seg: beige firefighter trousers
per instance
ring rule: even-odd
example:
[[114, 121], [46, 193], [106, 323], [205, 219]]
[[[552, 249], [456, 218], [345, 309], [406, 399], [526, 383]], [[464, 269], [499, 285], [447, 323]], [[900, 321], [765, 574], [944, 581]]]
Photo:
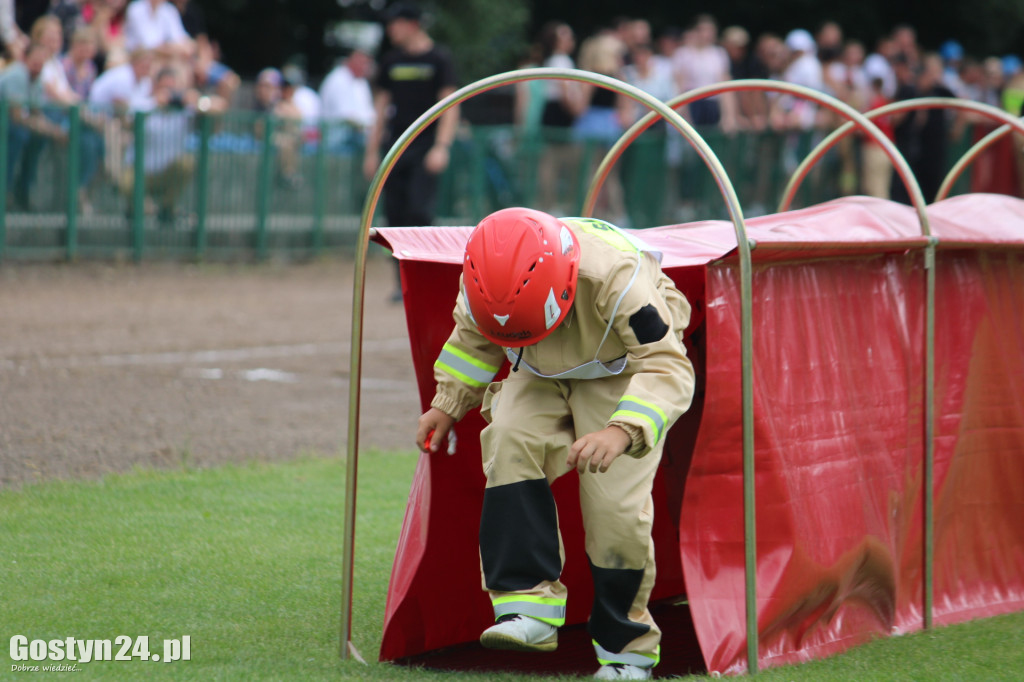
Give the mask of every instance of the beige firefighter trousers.
[[[481, 435], [483, 466], [488, 488], [545, 478], [549, 484], [569, 470], [566, 462], [570, 447], [577, 438], [605, 427], [627, 387], [631, 376], [627, 371], [618, 376], [588, 380], [545, 380], [523, 371], [488, 387], [480, 412], [489, 423]], [[606, 473], [587, 472], [580, 476], [580, 502], [586, 538], [586, 551], [592, 566], [598, 569], [623, 569], [636, 575], [637, 590], [628, 609], [628, 620], [637, 625], [632, 630], [627, 627], [626, 632], [649, 630], [622, 646], [621, 652], [632, 652], [656, 661], [661, 633], [646, 607], [655, 579], [654, 549], [651, 534], [653, 519], [652, 488], [664, 441], [640, 459], [624, 455], [617, 458]], [[493, 601], [515, 595], [564, 600], [568, 591], [560, 580], [543, 580], [530, 589], [511, 592], [488, 590]], [[564, 551], [558, 535], [558, 556], [564, 564]], [[595, 578], [595, 588], [601, 598], [599, 581]]]

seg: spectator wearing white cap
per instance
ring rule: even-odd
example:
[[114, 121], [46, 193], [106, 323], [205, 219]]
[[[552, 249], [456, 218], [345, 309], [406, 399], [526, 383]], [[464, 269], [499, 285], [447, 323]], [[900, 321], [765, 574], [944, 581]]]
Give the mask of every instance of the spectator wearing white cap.
[[886, 36], [879, 39], [876, 44], [876, 50], [865, 59], [864, 68], [865, 74], [869, 81], [877, 78], [882, 80], [882, 92], [883, 96], [890, 99], [894, 97], [898, 86], [896, 75], [892, 62], [896, 55], [897, 46], [891, 37]]
[[[814, 39], [809, 32], [803, 29], [795, 29], [786, 35], [785, 44], [789, 52], [788, 62], [782, 73], [782, 81], [823, 92], [824, 86], [822, 67], [816, 55], [816, 45]], [[815, 126], [818, 107], [811, 101], [788, 96], [775, 99], [772, 115], [775, 128], [808, 130]]]

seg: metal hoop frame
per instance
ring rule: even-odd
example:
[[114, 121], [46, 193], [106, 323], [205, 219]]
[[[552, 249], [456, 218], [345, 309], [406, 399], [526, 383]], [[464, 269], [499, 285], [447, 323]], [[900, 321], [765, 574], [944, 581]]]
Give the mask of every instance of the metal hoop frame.
[[[930, 97], [905, 100], [891, 103], [864, 113], [864, 117], [871, 119], [899, 112], [941, 108], [975, 112], [1005, 124], [978, 143], [964, 154], [960, 162], [950, 172], [939, 191], [936, 201], [943, 198], [966, 165], [996, 139], [1013, 129], [1024, 135], [1024, 122], [1004, 111], [988, 104], [955, 98]], [[814, 148], [794, 171], [780, 201], [779, 209], [780, 213], [788, 209], [800, 185], [815, 164], [836, 144], [842, 139], [854, 131], [852, 124], [847, 122], [835, 130]]]
[[937, 202], [947, 198], [953, 186], [969, 165], [980, 155], [997, 141], [1013, 130], [1013, 126], [1007, 124], [995, 129], [977, 142], [966, 152], [959, 159], [951, 168], [937, 192], [935, 200]]
[[[765, 79], [743, 79], [718, 83], [689, 91], [667, 101], [668, 106], [677, 109], [695, 101], [722, 94], [740, 91], [761, 91], [792, 95], [815, 102], [848, 119], [841, 129], [851, 129], [855, 126], [863, 130], [878, 142], [886, 152], [906, 186], [917, 211], [924, 235], [931, 235], [923, 196], [910, 167], [894, 145], [873, 123], [870, 116], [857, 111], [840, 100], [803, 86]], [[601, 188], [614, 165], [628, 146], [659, 119], [657, 114], [651, 113], [646, 115], [625, 132], [607, 153], [595, 173], [595, 177], [584, 199], [584, 209], [592, 209]]]
[[[747, 239], [742, 213], [734, 188], [718, 158], [695, 129], [670, 107], [660, 100], [635, 87], [613, 78], [593, 73], [568, 69], [537, 68], [518, 70], [485, 78], [460, 89], [438, 102], [418, 118], [397, 140], [382, 161], [368, 189], [357, 237], [353, 296], [348, 431], [347, 438], [340, 652], [341, 658], [346, 659], [351, 655], [361, 660], [351, 641], [351, 630], [359, 425], [363, 311], [367, 254], [372, 220], [386, 180], [400, 156], [423, 130], [447, 111], [467, 99], [494, 88], [529, 80], [564, 80], [582, 82], [608, 89], [632, 99], [654, 111], [684, 135], [696, 149], [712, 172], [725, 200], [737, 233], [741, 278], [741, 316], [744, 321], [743, 352], [748, 362], [752, 354], [750, 327], [751, 309], [751, 276], [750, 245]], [[756, 603], [753, 592], [748, 587], [748, 664], [752, 673], [757, 671]], [[753, 426], [752, 411], [744, 411], [744, 450], [749, 439], [752, 465]], [[744, 377], [743, 391], [752, 404], [752, 387], [748, 371]], [[749, 611], [754, 603], [753, 628]], [[589, 216], [592, 205], [582, 213]]]

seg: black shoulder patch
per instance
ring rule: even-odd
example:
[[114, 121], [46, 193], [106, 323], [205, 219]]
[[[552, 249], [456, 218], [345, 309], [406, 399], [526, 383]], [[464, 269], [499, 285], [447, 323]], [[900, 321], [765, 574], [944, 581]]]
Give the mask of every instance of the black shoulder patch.
[[669, 332], [669, 327], [661, 318], [657, 310], [651, 303], [640, 309], [629, 318], [629, 323], [639, 343], [643, 345], [661, 340]]

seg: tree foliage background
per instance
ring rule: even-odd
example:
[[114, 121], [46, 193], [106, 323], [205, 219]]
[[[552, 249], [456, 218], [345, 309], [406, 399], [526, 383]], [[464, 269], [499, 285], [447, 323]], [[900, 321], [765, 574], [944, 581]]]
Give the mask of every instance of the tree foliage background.
[[[648, 0], [640, 6], [613, 0], [422, 0], [421, 4], [431, 18], [429, 29], [432, 35], [452, 49], [458, 64], [460, 80], [464, 83], [514, 67], [541, 25], [552, 18], [568, 22], [583, 37], [622, 15], [649, 18], [655, 31], [668, 26], [686, 27], [698, 13], [707, 12], [716, 17], [721, 25], [739, 24], [755, 35], [768, 30], [781, 34], [798, 27], [812, 30], [825, 20], [838, 20], [848, 36], [862, 40], [870, 49], [878, 37], [900, 22], [916, 26], [923, 47], [933, 49], [950, 37], [959, 40], [969, 54], [979, 57], [1012, 53], [1024, 56], [1024, 0], [941, 0], [921, 1], [863, 0], [845, 3], [816, 0], [736, 0], [684, 3], [673, 0]], [[221, 44], [226, 62], [248, 78], [265, 66], [279, 66], [298, 57], [315, 78], [329, 70], [339, 53], [324, 41], [325, 31], [338, 21], [378, 20], [387, 0], [194, 0], [205, 10], [211, 35]]]
[[[333, 25], [343, 21], [379, 21], [386, 3], [377, 0], [191, 0], [204, 8], [211, 35], [221, 46], [225, 61], [245, 76], [251, 76], [266, 66], [280, 66], [291, 61], [303, 62], [312, 76], [321, 76], [329, 70], [340, 54], [340, 49], [325, 42], [325, 34]], [[465, 83], [513, 67], [528, 43], [528, 29], [531, 13], [529, 0], [425, 0], [419, 3], [426, 13], [426, 25], [430, 34], [451, 49], [457, 62], [460, 81]]]

